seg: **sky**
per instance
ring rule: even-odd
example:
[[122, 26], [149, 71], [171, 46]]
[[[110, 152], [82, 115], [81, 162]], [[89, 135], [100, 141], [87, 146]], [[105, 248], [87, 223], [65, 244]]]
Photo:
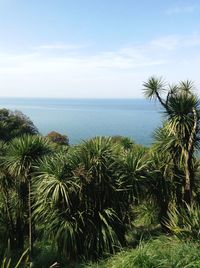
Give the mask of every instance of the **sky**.
[[161, 76], [170, 83], [174, 83], [188, 79], [194, 81], [198, 92], [200, 92], [200, 0], [168, 0], [164, 1], [156, 0], [27, 0], [0, 0], [0, 97], [38, 97], [61, 98], [139, 98], [143, 97], [142, 84], [152, 75]]

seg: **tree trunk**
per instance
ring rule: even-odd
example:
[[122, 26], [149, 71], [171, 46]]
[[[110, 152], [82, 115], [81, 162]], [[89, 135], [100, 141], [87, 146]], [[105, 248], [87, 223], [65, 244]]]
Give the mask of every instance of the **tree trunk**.
[[190, 165], [190, 157], [188, 152], [185, 152], [185, 177], [184, 194], [184, 200], [186, 204], [190, 205], [191, 203], [192, 198], [191, 183]]
[[31, 200], [31, 180], [29, 177], [28, 182], [28, 214], [29, 230], [29, 258], [30, 262], [32, 261], [33, 249], [32, 233], [32, 215]]
[[186, 149], [184, 153], [185, 157], [185, 177], [184, 196], [184, 201], [188, 204], [190, 205], [192, 200], [192, 191], [193, 179], [194, 173], [192, 169], [192, 162], [194, 147], [194, 142], [196, 138], [197, 133], [198, 121], [197, 111], [193, 108], [193, 110], [192, 108], [194, 124], [193, 127], [191, 131], [188, 143], [188, 146], [187, 151]]
[[4, 197], [6, 209], [8, 220], [8, 225], [9, 239], [10, 243], [9, 241], [10, 247], [11, 249], [15, 249], [16, 248], [15, 237], [15, 228], [12, 216], [12, 213], [10, 211], [9, 196], [7, 191], [4, 192]]

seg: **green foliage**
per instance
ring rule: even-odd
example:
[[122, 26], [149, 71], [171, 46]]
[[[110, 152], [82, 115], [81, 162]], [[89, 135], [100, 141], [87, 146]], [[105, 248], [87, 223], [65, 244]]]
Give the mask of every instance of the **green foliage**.
[[148, 81], [143, 84], [144, 88], [143, 90], [144, 92], [145, 97], [149, 98], [150, 99], [155, 99], [167, 89], [165, 89], [166, 85], [166, 84], [162, 77], [155, 77], [153, 76], [149, 78]]
[[190, 206], [186, 204], [185, 207], [178, 209], [174, 207], [172, 207], [169, 211], [169, 216], [167, 222], [166, 220], [166, 225], [169, 230], [176, 236], [185, 240], [194, 240], [199, 241], [200, 237], [200, 210], [199, 206], [194, 204], [190, 205]]
[[[55, 248], [51, 245], [50, 241], [46, 240], [44, 241], [36, 241], [35, 244], [35, 257], [33, 263], [33, 267], [36, 268], [48, 268], [54, 263], [58, 260], [57, 252], [56, 252]], [[59, 262], [60, 264], [60, 259]]]
[[147, 243], [142, 243], [138, 248], [122, 252], [110, 258], [106, 261], [103, 261], [97, 264], [89, 264], [84, 266], [84, 268], [105, 268], [109, 267], [120, 268], [166, 268], [195, 268], [200, 267], [200, 254], [199, 249], [197, 244], [190, 242], [183, 242], [174, 238], [160, 237]]
[[0, 267], [3, 268], [13, 268], [28, 267], [28, 258], [27, 260], [28, 252], [28, 248], [27, 250], [23, 252], [23, 253], [19, 259], [13, 263], [12, 259], [7, 257], [4, 257], [1, 263], [0, 262]]
[[[31, 221], [31, 208], [32, 204], [31, 195], [31, 182], [33, 175], [34, 167], [40, 159], [51, 152], [52, 147], [48, 140], [40, 136], [25, 135], [15, 138], [9, 142], [6, 148], [5, 154], [2, 158], [1, 169], [2, 174], [0, 184], [1, 191], [0, 196], [3, 200], [0, 207], [0, 214], [3, 213], [4, 226], [7, 226], [7, 238], [10, 242], [12, 248], [23, 248], [25, 236], [27, 235], [27, 226]], [[30, 229], [32, 222], [29, 226], [29, 237], [31, 232]], [[10, 184], [9, 188], [5, 186], [5, 183]]]
[[57, 132], [53, 131], [49, 133], [46, 136], [49, 140], [59, 145], [64, 145], [68, 146], [69, 144], [69, 138], [65, 135], [63, 135]]
[[[100, 262], [99, 267], [196, 267], [200, 267], [198, 245], [193, 242], [184, 241], [195, 240], [199, 243], [199, 226], [200, 210], [198, 206], [191, 205], [192, 199], [199, 203], [199, 163], [196, 159], [195, 153], [199, 146], [200, 115], [198, 98], [193, 91], [193, 84], [189, 81], [182, 82], [177, 85], [167, 85], [162, 78], [151, 77], [144, 85], [146, 96], [150, 99], [157, 99], [163, 107], [166, 116], [162, 126], [155, 131], [153, 144], [149, 149], [136, 144], [127, 137], [116, 136], [108, 138], [104, 137], [96, 137], [75, 146], [68, 146], [68, 138], [56, 132], [51, 132], [45, 137], [37, 135], [37, 131], [31, 121], [20, 113], [13, 113], [7, 110], [0, 110], [0, 134], [2, 138], [0, 145], [0, 231], [1, 247], [8, 247], [12, 254], [17, 249], [20, 253], [25, 245], [29, 244], [30, 261], [34, 242], [35, 250], [34, 267], [48, 267], [54, 262], [59, 261], [63, 267], [81, 260], [98, 259], [120, 251], [123, 247], [131, 245], [135, 247], [143, 237], [146, 242], [151, 236], [158, 235], [161, 230], [174, 233], [176, 238], [161, 237], [146, 243], [142, 242], [136, 249], [119, 253], [105, 262]], [[10, 268], [12, 264], [10, 258], [5, 258], [1, 267]], [[44, 245], [47, 240], [49, 245]]]
[[[198, 96], [193, 92], [194, 86], [192, 82], [186, 81], [181, 82], [177, 85], [169, 86], [164, 86], [162, 80], [159, 78], [152, 77], [144, 84], [146, 97], [150, 99], [155, 98], [159, 101], [163, 108], [166, 116], [166, 121], [163, 127], [163, 130], [160, 129], [156, 134], [158, 141], [157, 148], [159, 148], [158, 154], [164, 148], [164, 152], [168, 152], [167, 163], [170, 157], [173, 164], [174, 179], [176, 182], [176, 197], [178, 206], [182, 205], [183, 201], [189, 204], [193, 201], [193, 189], [195, 177], [194, 178], [195, 171], [193, 163], [195, 152], [199, 147], [200, 123], [200, 109]], [[179, 178], [179, 171], [183, 171], [184, 176]], [[164, 90], [166, 93], [163, 99]], [[177, 183], [179, 180], [179, 187]]]
[[118, 154], [118, 145], [113, 143], [111, 138], [97, 137], [85, 142], [81, 145], [68, 151], [67, 155], [61, 153], [55, 156], [46, 158], [42, 161], [36, 175], [35, 191], [38, 195], [34, 213], [37, 221], [45, 222], [45, 233], [56, 240], [58, 251], [70, 258], [74, 258], [83, 255], [86, 257], [98, 257], [108, 253], [113, 253], [126, 243], [125, 239], [126, 225], [130, 220], [129, 213], [132, 205], [138, 197], [139, 187], [139, 180], [145, 167], [140, 158], [144, 155], [144, 151], [138, 151], [135, 155], [131, 152], [127, 151], [123, 151], [122, 159]]
[[7, 142], [16, 137], [18, 137], [24, 134], [32, 134], [30, 135], [38, 134], [38, 131], [31, 120], [26, 116], [22, 113], [18, 111], [13, 112], [9, 110], [5, 109], [0, 109], [0, 139]]
[[133, 207], [133, 211], [134, 215], [135, 213], [134, 226], [144, 226], [149, 227], [153, 225], [157, 225], [158, 223], [158, 215], [159, 213], [158, 208], [154, 201], [150, 199], [147, 201], [145, 201], [139, 205], [134, 208]]
[[19, 176], [26, 177], [32, 172], [33, 166], [37, 164], [37, 160], [38, 162], [42, 157], [51, 152], [51, 148], [52, 148], [49, 141], [41, 136], [36, 136], [24, 135], [19, 138], [16, 138], [12, 140], [7, 148], [6, 156], [3, 161], [3, 164], [12, 175], [17, 177]]
[[121, 136], [112, 136], [111, 138], [113, 143], [117, 143], [122, 146], [124, 150], [132, 150], [136, 145], [134, 141], [130, 138]]

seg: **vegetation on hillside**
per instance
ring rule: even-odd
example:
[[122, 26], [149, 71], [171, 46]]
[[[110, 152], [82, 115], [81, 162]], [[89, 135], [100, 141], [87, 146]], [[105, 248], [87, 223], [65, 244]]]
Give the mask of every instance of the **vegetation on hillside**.
[[[199, 125], [200, 119], [199, 100], [194, 91], [193, 85], [190, 81], [182, 82], [177, 85], [168, 85], [160, 78], [151, 77], [144, 85], [144, 93], [150, 99], [155, 99], [161, 103], [164, 120], [161, 127], [155, 130], [153, 145], [147, 148], [134, 143], [131, 139], [119, 136], [109, 137], [95, 137], [76, 146], [70, 146], [67, 137], [56, 132], [51, 132], [45, 137], [39, 134], [32, 122], [25, 115], [4, 109], [0, 110], [0, 259], [2, 259], [2, 267], [15, 266], [18, 262], [21, 267], [48, 267], [58, 261], [61, 267], [75, 266], [79, 263], [98, 262], [100, 258], [106, 258], [112, 254], [118, 254], [98, 264], [85, 264], [88, 267], [200, 267], [198, 249], [199, 245], [200, 187], [199, 160], [196, 153], [199, 148]], [[28, 254], [28, 265], [26, 258], [19, 257]]]

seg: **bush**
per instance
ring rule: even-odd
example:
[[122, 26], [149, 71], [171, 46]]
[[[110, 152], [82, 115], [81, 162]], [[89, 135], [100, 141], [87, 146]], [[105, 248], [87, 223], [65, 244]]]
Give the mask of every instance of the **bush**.
[[69, 138], [65, 135], [63, 135], [57, 132], [53, 131], [49, 133], [46, 136], [49, 140], [59, 145], [64, 145], [68, 146], [69, 144]]

